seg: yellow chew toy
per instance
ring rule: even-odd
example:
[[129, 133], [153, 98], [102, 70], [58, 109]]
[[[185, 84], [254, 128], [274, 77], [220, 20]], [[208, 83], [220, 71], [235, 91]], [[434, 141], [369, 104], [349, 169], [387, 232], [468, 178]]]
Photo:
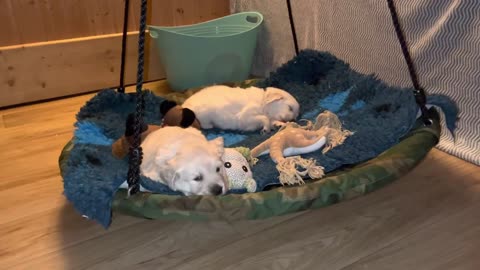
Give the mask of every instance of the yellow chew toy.
[[[251, 150], [251, 156], [254, 158], [269, 153], [273, 161], [277, 164], [276, 167], [280, 174], [279, 178], [282, 185], [303, 184], [304, 182], [303, 178], [307, 175], [314, 180], [324, 176], [324, 168], [316, 164], [316, 160], [300, 158], [299, 154], [313, 152], [323, 147], [322, 153], [325, 153], [331, 149], [343, 143], [345, 139], [354, 133], [347, 130], [343, 130], [341, 123], [337, 116], [333, 113], [329, 111], [325, 111], [317, 116], [315, 124], [308, 122], [306, 126], [301, 126], [295, 123], [288, 123], [283, 127], [274, 135]], [[297, 166], [303, 167], [301, 171], [297, 169]]]

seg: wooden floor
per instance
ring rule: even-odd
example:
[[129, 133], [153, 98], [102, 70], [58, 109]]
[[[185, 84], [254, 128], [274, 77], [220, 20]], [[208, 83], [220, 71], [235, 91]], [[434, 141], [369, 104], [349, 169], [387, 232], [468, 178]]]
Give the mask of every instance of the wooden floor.
[[113, 226], [107, 230], [93, 222], [82, 218], [64, 198], [57, 160], [63, 146], [71, 138], [75, 114], [91, 95], [77, 97], [0, 111], [0, 269], [220, 269], [423, 269], [480, 269], [480, 168], [435, 150], [413, 171], [405, 177], [382, 189], [363, 197], [318, 210], [260, 221], [248, 221], [229, 224], [221, 222], [200, 223], [168, 221], [149, 221], [126, 216], [114, 216]]

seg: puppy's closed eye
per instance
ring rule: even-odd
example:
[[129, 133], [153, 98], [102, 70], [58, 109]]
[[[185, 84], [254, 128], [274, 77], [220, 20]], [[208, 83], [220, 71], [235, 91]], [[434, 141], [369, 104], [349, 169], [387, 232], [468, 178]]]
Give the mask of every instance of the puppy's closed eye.
[[290, 112], [293, 112], [293, 107], [292, 106], [288, 106]]
[[192, 180], [199, 182], [197, 181], [202, 181], [203, 179], [203, 175], [199, 175], [197, 176]]

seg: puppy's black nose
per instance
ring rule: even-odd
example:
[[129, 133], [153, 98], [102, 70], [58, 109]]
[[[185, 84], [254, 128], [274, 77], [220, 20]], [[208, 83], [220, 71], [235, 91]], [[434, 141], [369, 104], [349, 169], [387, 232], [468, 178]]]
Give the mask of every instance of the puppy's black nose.
[[213, 195], [221, 195], [223, 191], [223, 190], [222, 186], [215, 184], [210, 187], [210, 190]]

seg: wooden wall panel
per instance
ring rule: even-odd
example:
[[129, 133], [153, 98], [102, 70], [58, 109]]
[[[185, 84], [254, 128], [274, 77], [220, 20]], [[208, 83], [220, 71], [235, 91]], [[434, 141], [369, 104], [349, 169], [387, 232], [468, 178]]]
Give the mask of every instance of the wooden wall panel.
[[13, 9], [10, 0], [0, 0], [0, 26], [1, 24], [0, 31], [0, 46], [4, 45], [13, 44], [19, 44], [21, 39], [18, 34], [18, 27], [13, 15], [12, 12]]
[[6, 0], [10, 1], [10, 5], [11, 9], [9, 15], [11, 16], [10, 20], [14, 21], [17, 31], [13, 34], [18, 36], [20, 38], [20, 42], [25, 43], [33, 42], [39, 40], [45, 40], [47, 37], [46, 28], [45, 30], [46, 24], [43, 18], [43, 13], [41, 7], [37, 6], [35, 1], [30, 2], [30, 0]]
[[[13, 105], [118, 86], [120, 61], [121, 37], [123, 26], [124, 0], [0, 0], [0, 107]], [[229, 14], [229, 0], [149, 0], [148, 24], [169, 26], [191, 24], [216, 18]], [[137, 34], [140, 8], [140, 0], [130, 0], [129, 27], [130, 34], [127, 49], [127, 65], [126, 84], [135, 82], [137, 52]], [[164, 70], [152, 45], [146, 53], [147, 71], [146, 80], [156, 80], [165, 78]]]
[[[0, 52], [0, 107], [74, 94], [118, 86], [119, 80], [121, 41], [122, 34], [110, 34], [112, 35], [97, 36], [90, 38], [83, 38], [54, 42], [32, 44], [25, 46], [17, 46], [5, 47]], [[128, 50], [126, 57], [126, 84], [134, 84], [136, 80], [138, 33], [129, 33], [127, 41]], [[155, 48], [147, 43], [146, 52], [145, 81], [154, 80], [164, 78], [164, 72]]]
[[[0, 46], [14, 45], [74, 38], [119, 33], [123, 28], [123, 18], [124, 0], [0, 0]], [[166, 26], [190, 24], [212, 19], [229, 13], [229, 0], [149, 0], [149, 23]], [[140, 8], [140, 0], [130, 0], [129, 31], [137, 31]]]

